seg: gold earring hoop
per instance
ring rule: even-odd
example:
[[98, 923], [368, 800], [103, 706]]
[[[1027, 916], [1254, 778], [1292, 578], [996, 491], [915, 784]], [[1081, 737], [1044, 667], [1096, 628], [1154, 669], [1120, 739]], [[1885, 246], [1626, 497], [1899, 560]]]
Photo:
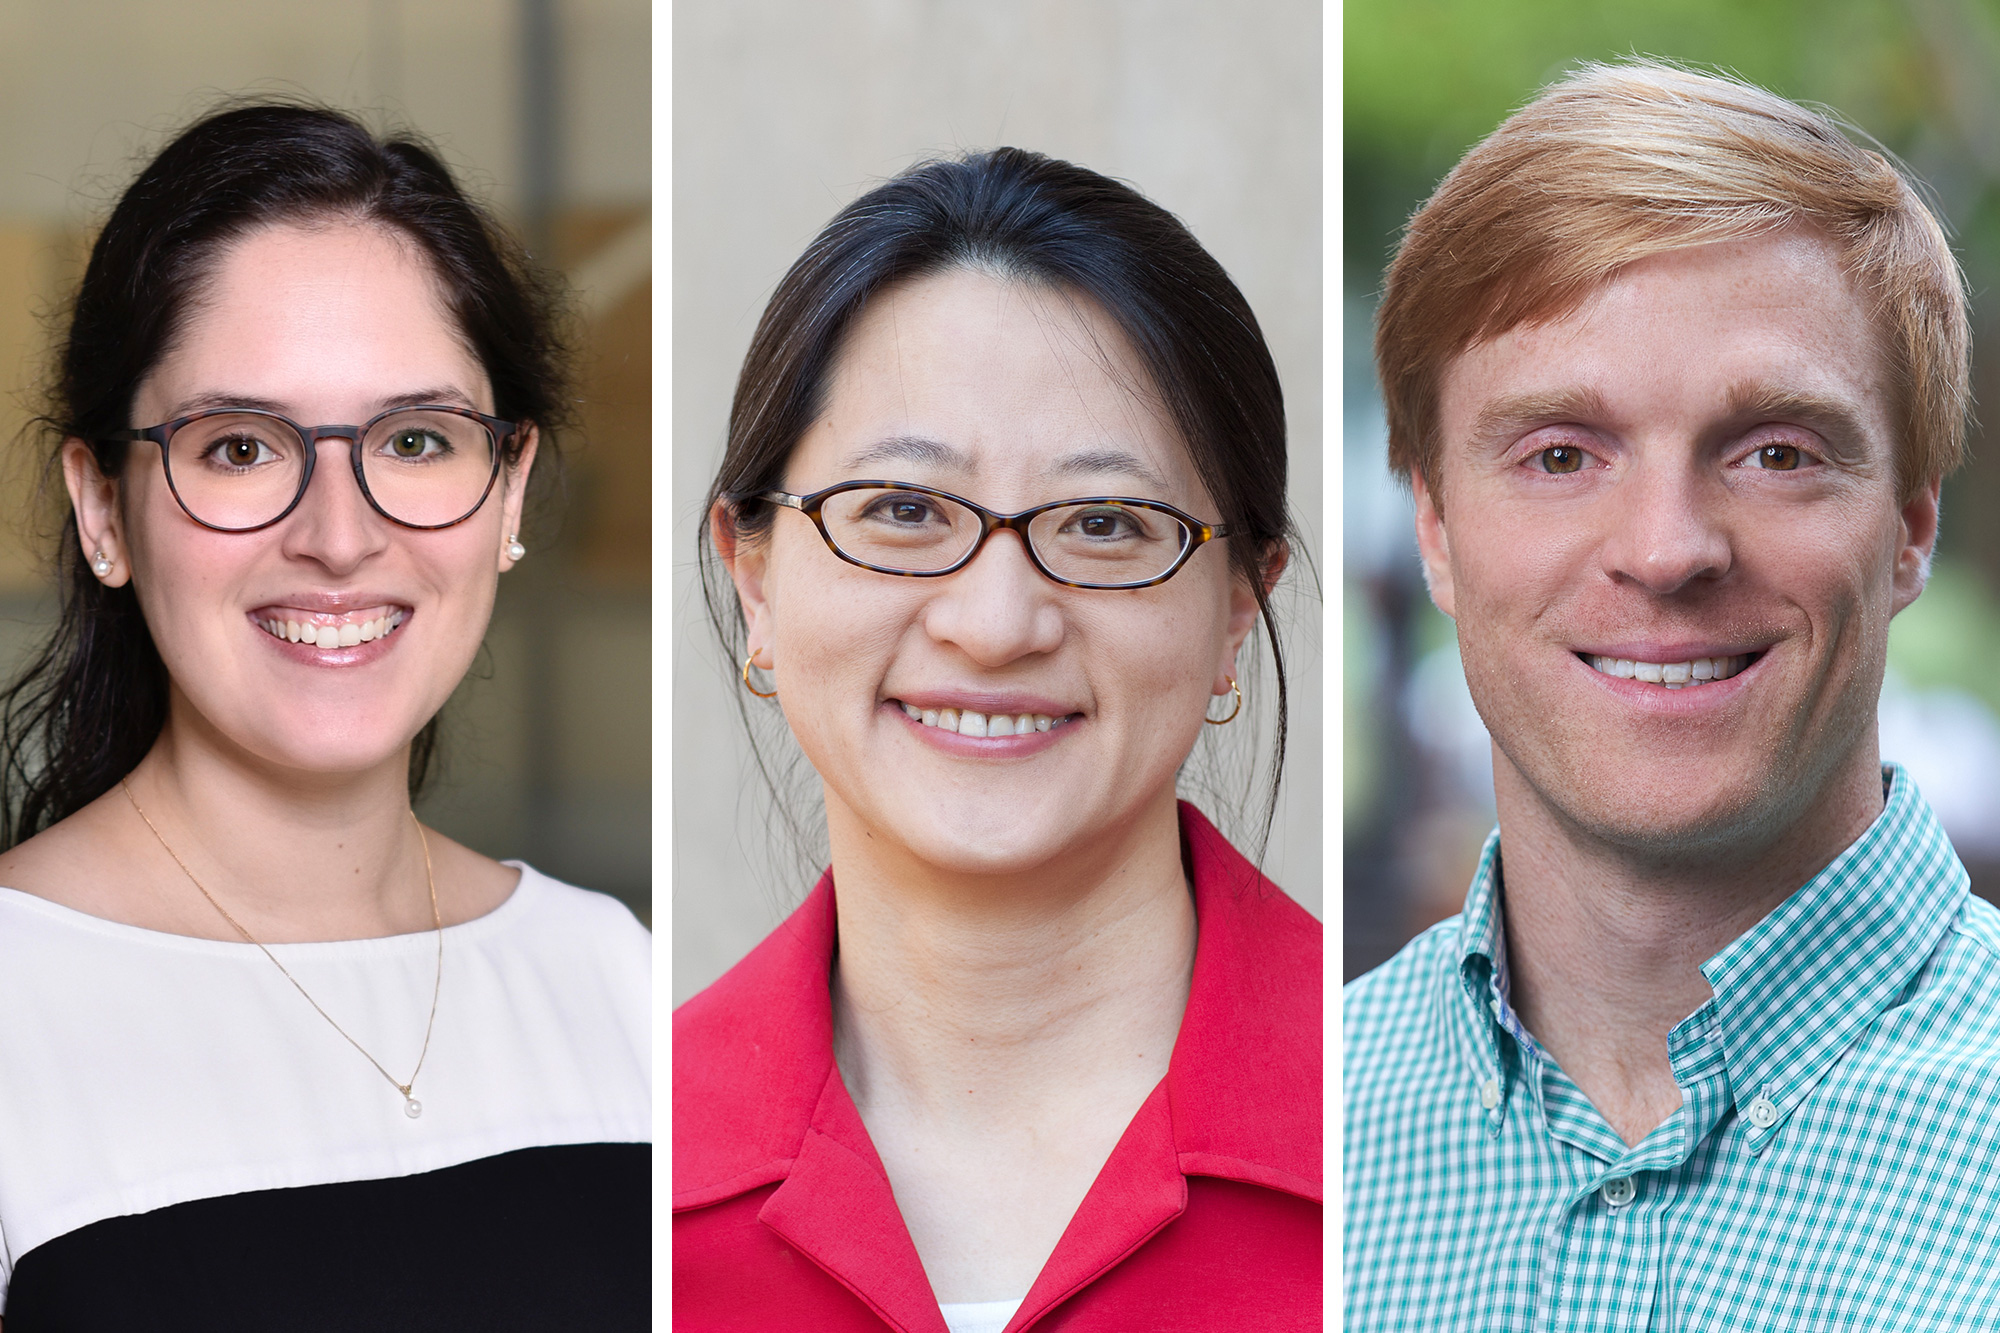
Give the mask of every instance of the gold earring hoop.
[[1243, 694], [1234, 676], [1230, 675], [1228, 679], [1235, 701], [1231, 713], [1222, 719], [1214, 719], [1204, 716], [1204, 722], [1210, 725], [1222, 726], [1232, 722], [1240, 712], [1243, 704]]
[[749, 674], [757, 652], [753, 651], [744, 661], [741, 672], [744, 687], [759, 698], [774, 698], [778, 692], [774, 689], [769, 692], [759, 691], [751, 681]]

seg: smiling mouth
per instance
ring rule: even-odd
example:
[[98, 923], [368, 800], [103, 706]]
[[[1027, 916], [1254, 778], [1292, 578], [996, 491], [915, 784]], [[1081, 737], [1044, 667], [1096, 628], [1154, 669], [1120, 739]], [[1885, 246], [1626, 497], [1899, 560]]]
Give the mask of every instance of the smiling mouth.
[[1015, 715], [983, 713], [950, 708], [924, 709], [899, 700], [895, 701], [905, 714], [922, 725], [953, 732], [966, 736], [992, 738], [1047, 732], [1066, 725], [1076, 714], [1057, 716], [1027, 713]]
[[1693, 659], [1674, 663], [1657, 663], [1581, 653], [1576, 655], [1594, 670], [1614, 678], [1635, 680], [1673, 690], [1696, 687], [1725, 680], [1741, 672], [1761, 656], [1761, 652], [1722, 657]]
[[272, 615], [255, 618], [255, 623], [266, 633], [281, 640], [325, 648], [347, 648], [388, 636], [406, 620], [407, 612], [398, 608], [378, 608], [367, 611], [334, 616], [318, 613], [300, 613], [292, 615]]

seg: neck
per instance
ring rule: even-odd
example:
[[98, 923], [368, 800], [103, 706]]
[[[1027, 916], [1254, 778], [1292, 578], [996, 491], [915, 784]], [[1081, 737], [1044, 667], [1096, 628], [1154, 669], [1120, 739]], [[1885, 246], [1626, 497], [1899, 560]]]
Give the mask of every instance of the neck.
[[836, 879], [839, 946], [834, 983], [836, 1057], [858, 1106], [891, 1101], [923, 1117], [948, 1120], [1037, 1118], [1106, 1082], [1151, 1085], [1163, 1076], [1186, 1000], [1195, 944], [1195, 916], [1181, 862], [1177, 817], [1170, 789], [1125, 827], [1017, 873], [981, 876], [923, 866], [890, 849], [891, 839], [858, 827], [828, 800]]
[[[195, 711], [176, 702], [159, 739], [126, 781], [130, 794], [154, 828], [150, 831], [133, 815], [135, 850], [167, 885], [179, 879], [195, 919], [212, 912], [187, 880], [190, 875], [260, 942], [362, 938], [430, 930], [434, 925], [423, 841], [409, 810], [406, 750], [361, 773], [305, 775], [273, 766], [230, 747], [191, 718]], [[202, 932], [237, 939], [224, 921]]]
[[1588, 834], [1544, 799], [1495, 748], [1495, 771], [1504, 860], [1504, 913], [1511, 1002], [1524, 1024], [1628, 1143], [1636, 1143], [1681, 1105], [1681, 1095], [1668, 1058], [1667, 1034], [1713, 995], [1700, 966], [1770, 913], [1865, 831], [1883, 805], [1878, 753], [1871, 733], [1864, 747], [1794, 808], [1806, 813], [1769, 832], [1678, 854], [1636, 849]]

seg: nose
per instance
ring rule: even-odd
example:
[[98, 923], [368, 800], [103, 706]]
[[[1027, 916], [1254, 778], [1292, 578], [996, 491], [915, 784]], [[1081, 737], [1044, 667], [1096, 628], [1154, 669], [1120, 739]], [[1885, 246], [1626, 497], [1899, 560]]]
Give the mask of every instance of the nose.
[[353, 475], [350, 460], [344, 451], [360, 447], [357, 440], [323, 436], [314, 446], [318, 452], [312, 476], [296, 507], [281, 525], [285, 554], [317, 562], [336, 576], [348, 574], [387, 545], [389, 523], [369, 505]]
[[936, 581], [937, 588], [922, 616], [923, 629], [936, 641], [953, 644], [982, 667], [999, 667], [1025, 656], [1053, 651], [1062, 641], [1065, 624], [1056, 598], [1057, 586], [1036, 571], [1018, 534], [1004, 530], [994, 532], [967, 567]]
[[1605, 570], [1614, 581], [1635, 585], [1657, 595], [1671, 595], [1701, 581], [1711, 581], [1727, 574], [1732, 562], [1732, 546], [1724, 515], [1725, 488], [1692, 460], [1692, 451], [1676, 451], [1673, 460], [1641, 461], [1616, 482], [1608, 516], [1610, 526], [1601, 551]]

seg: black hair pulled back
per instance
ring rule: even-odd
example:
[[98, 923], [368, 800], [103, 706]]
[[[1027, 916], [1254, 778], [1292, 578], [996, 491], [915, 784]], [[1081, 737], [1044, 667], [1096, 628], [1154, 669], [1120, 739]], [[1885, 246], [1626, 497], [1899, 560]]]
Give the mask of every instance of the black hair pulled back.
[[[388, 227], [416, 246], [431, 267], [447, 310], [492, 384], [496, 416], [537, 425], [544, 469], [554, 465], [555, 434], [569, 423], [568, 362], [557, 288], [485, 209], [464, 194], [436, 152], [410, 133], [378, 136], [349, 114], [314, 105], [268, 101], [231, 107], [204, 117], [177, 135], [127, 187], [98, 234], [63, 324], [43, 411], [35, 423], [46, 449], [45, 484], [55, 481], [64, 439], [87, 441], [104, 476], [121, 475], [131, 446], [102, 438], [114, 430], [157, 424], [130, 420], [138, 386], [163, 357], [227, 247], [251, 231], [270, 225], [357, 222]], [[52, 555], [60, 608], [56, 626], [22, 676], [0, 695], [0, 845], [11, 846], [54, 824], [111, 789], [151, 749], [167, 718], [168, 680], [131, 584], [107, 588], [88, 569], [73, 513], [66, 514]], [[432, 718], [412, 744], [411, 795], [421, 789], [437, 747], [437, 721]]]
[[[920, 163], [856, 199], [829, 223], [780, 281], [755, 331], [736, 387], [724, 460], [710, 489], [705, 514], [726, 498], [780, 488], [792, 449], [824, 408], [828, 377], [849, 328], [872, 298], [892, 285], [967, 267], [1086, 298], [1110, 315], [1141, 358], [1231, 536], [1225, 543], [1233, 568], [1255, 592], [1276, 668], [1277, 730], [1262, 820], [1266, 835], [1276, 810], [1288, 706], [1282, 648], [1264, 580], [1268, 560], [1293, 534], [1286, 506], [1287, 440], [1282, 392], [1273, 360], [1249, 304], [1224, 270], [1176, 217], [1132, 188], [1086, 168], [1018, 148], [1005, 147]], [[700, 564], [708, 615], [733, 665], [743, 657], [744, 623], [732, 589], [711, 560], [707, 522], [700, 524]], [[738, 541], [756, 542], [768, 533], [776, 507], [748, 500], [728, 507]], [[779, 797], [778, 814], [800, 835], [800, 822]], [[757, 763], [776, 795], [779, 784], [761, 751]]]

